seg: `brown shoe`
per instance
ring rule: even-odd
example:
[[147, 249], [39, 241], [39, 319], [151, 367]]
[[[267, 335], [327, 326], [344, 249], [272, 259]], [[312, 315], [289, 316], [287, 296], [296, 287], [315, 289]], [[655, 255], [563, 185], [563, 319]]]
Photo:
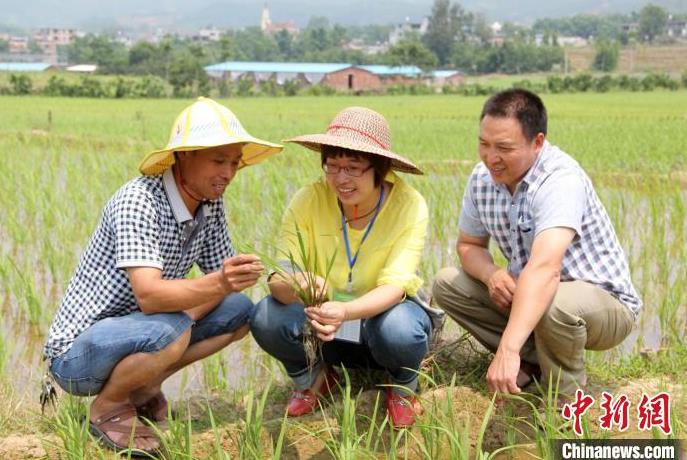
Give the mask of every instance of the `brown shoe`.
[[159, 445], [160, 440], [154, 431], [150, 428], [144, 426], [134, 420], [132, 427], [121, 422], [131, 419], [136, 419], [137, 413], [135, 407], [130, 404], [123, 404], [123, 405], [89, 422], [89, 430], [92, 435], [103, 444], [109, 448], [116, 451], [126, 451], [130, 452], [132, 456], [144, 456], [149, 457], [158, 453], [160, 448], [150, 449], [143, 449], [129, 446], [114, 441], [107, 433], [123, 433], [128, 435], [127, 437], [134, 444], [137, 439], [147, 438], [157, 440]]
[[[169, 403], [162, 392], [158, 392], [157, 394], [143, 404], [136, 407], [137, 415], [142, 419], [156, 424], [160, 429], [164, 430], [168, 429], [167, 422], [168, 417], [171, 413], [171, 418], [174, 419], [178, 416], [174, 410], [169, 411]], [[164, 415], [159, 415], [164, 412]]]

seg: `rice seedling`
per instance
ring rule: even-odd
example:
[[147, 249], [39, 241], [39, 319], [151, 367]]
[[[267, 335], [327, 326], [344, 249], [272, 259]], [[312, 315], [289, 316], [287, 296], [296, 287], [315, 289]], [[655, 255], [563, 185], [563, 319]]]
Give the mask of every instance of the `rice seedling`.
[[348, 460], [360, 458], [375, 458], [375, 452], [378, 447], [377, 443], [385, 429], [389, 426], [388, 417], [378, 422], [380, 402], [380, 396], [378, 392], [373, 406], [372, 415], [360, 417], [357, 400], [352, 394], [351, 382], [349, 373], [344, 367], [343, 372], [344, 379], [341, 393], [342, 401], [338, 404], [333, 404], [329, 407], [333, 417], [324, 416], [324, 428], [318, 433], [310, 433], [311, 436], [324, 436], [326, 449], [333, 459]]
[[242, 430], [240, 432], [238, 443], [240, 447], [239, 453], [241, 458], [253, 458], [258, 459], [263, 456], [263, 439], [262, 435], [263, 425], [263, 417], [266, 404], [269, 395], [271, 383], [267, 385], [260, 398], [256, 400], [255, 395], [253, 390], [249, 390], [245, 400], [246, 412]]
[[[327, 282], [336, 257], [336, 251], [323, 259], [318, 252], [316, 245], [306, 240], [307, 236], [302, 232], [297, 223], [294, 223], [294, 230], [289, 235], [295, 239], [297, 250], [296, 254], [282, 249], [283, 255], [286, 259], [285, 263], [263, 256], [274, 271], [276, 277], [275, 281], [286, 282], [293, 290], [296, 296], [305, 306], [318, 308], [328, 299]], [[308, 369], [312, 369], [321, 357], [322, 341], [317, 337], [316, 332], [309, 320], [303, 323], [303, 342]], [[324, 266], [323, 277], [318, 276]]]

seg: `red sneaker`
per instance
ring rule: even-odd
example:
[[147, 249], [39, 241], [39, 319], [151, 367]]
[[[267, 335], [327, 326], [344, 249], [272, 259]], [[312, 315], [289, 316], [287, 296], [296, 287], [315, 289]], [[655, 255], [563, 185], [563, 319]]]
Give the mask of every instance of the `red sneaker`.
[[339, 377], [337, 373], [333, 368], [329, 368], [319, 392], [319, 396], [309, 389], [303, 390], [294, 390], [287, 405], [287, 415], [290, 417], [297, 417], [313, 412], [318, 406], [319, 397], [328, 397], [339, 381]]
[[396, 428], [402, 428], [412, 426], [415, 422], [416, 416], [422, 412], [422, 408], [416, 398], [412, 395], [403, 396], [394, 392], [391, 388], [387, 388], [387, 394], [386, 403], [387, 409], [392, 425]]

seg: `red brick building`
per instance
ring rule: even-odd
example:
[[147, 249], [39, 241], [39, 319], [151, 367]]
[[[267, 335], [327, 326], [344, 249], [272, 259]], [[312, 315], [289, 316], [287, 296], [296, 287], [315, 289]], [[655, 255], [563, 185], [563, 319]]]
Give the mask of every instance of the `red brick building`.
[[380, 77], [366, 70], [356, 67], [349, 67], [341, 70], [329, 73], [322, 79], [322, 84], [338, 90], [363, 91], [367, 91], [379, 89], [382, 85]]

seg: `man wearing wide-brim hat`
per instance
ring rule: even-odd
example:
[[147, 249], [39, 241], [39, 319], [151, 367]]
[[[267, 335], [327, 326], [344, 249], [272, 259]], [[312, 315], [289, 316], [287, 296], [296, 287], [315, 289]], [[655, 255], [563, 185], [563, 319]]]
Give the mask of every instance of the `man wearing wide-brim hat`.
[[[97, 395], [90, 408], [90, 431], [104, 443], [117, 450], [131, 447], [148, 453], [157, 450], [161, 444], [154, 431], [140, 425], [141, 418], [152, 422], [165, 422], [169, 408], [161, 389], [162, 382], [176, 371], [223, 348], [247, 334], [247, 321], [255, 305], [240, 291], [255, 284], [263, 269], [261, 261], [255, 255], [236, 255], [229, 236], [222, 195], [240, 167], [254, 164], [280, 151], [282, 146], [251, 137], [230, 110], [210, 99], [200, 98], [179, 115], [173, 126], [167, 148], [150, 153], [140, 164], [142, 175], [121, 187], [105, 206], [101, 219], [82, 257], [51, 326], [44, 354], [50, 362], [50, 371], [64, 391], [80, 396]], [[206, 274], [196, 279], [184, 279], [195, 263]]]

